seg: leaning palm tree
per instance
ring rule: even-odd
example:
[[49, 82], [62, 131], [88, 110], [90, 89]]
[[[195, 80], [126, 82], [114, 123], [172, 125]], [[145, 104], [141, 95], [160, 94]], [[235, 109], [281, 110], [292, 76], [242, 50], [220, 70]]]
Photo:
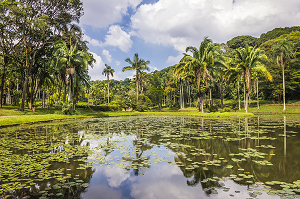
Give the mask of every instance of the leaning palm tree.
[[205, 112], [204, 111], [203, 107], [204, 101], [204, 94], [208, 83], [208, 79], [212, 79], [212, 77], [210, 73], [209, 67], [212, 67], [214, 64], [215, 45], [213, 44], [212, 40], [207, 37], [205, 37], [203, 41], [201, 43], [199, 49], [195, 47], [190, 46], [186, 48], [186, 52], [191, 52], [192, 54], [193, 55], [189, 55], [185, 53], [179, 64], [177, 64], [174, 70], [175, 75], [176, 74], [182, 74], [189, 71], [193, 73], [194, 76], [197, 80], [197, 89], [198, 105], [199, 111]]
[[267, 77], [270, 81], [272, 81], [272, 77], [265, 66], [262, 62], [268, 60], [267, 56], [265, 55], [263, 50], [258, 49], [254, 47], [250, 47], [247, 45], [243, 48], [234, 49], [237, 57], [236, 58], [238, 63], [236, 69], [236, 70], [241, 72], [243, 77], [245, 78], [245, 83], [247, 87], [245, 109], [247, 113], [248, 111], [248, 100], [250, 96], [251, 90], [251, 80], [252, 74], [255, 70], [256, 71], [262, 74]]
[[134, 59], [132, 60], [129, 58], [128, 57], [125, 61], [131, 65], [132, 66], [129, 66], [123, 67], [122, 71], [135, 70], [136, 72], [136, 76], [135, 80], [136, 84], [136, 101], [138, 104], [139, 87], [140, 80], [139, 75], [143, 70], [145, 70], [149, 71], [149, 69], [147, 65], [150, 64], [150, 61], [144, 61], [144, 60], [139, 58], [138, 55], [138, 53], [137, 52], [134, 56]]
[[112, 69], [109, 65], [105, 64], [106, 67], [104, 69], [102, 73], [102, 75], [103, 75], [107, 76], [108, 88], [108, 104], [109, 102], [109, 76], [110, 74], [113, 78], [113, 73], [115, 72], [114, 69]]
[[284, 70], [286, 66], [290, 59], [291, 58], [294, 56], [293, 49], [293, 43], [284, 39], [282, 39], [272, 46], [272, 50], [274, 51], [274, 55], [276, 56], [276, 60], [279, 67], [281, 66], [282, 67], [283, 83], [283, 100], [284, 106], [283, 111], [287, 110], [286, 109], [285, 100], [285, 81]]

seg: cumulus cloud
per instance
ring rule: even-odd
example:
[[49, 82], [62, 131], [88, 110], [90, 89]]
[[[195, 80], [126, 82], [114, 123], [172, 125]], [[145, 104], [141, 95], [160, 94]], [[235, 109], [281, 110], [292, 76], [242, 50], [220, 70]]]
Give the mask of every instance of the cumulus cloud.
[[[299, 24], [300, 12], [300, 1], [296, 0], [289, 0], [285, 1], [277, 0], [234, 0], [191, 0], [187, 1], [183, 0], [160, 0], [154, 4], [147, 4], [141, 5], [135, 14], [131, 18], [133, 31], [131, 32], [142, 38], [147, 42], [171, 46], [183, 53], [186, 47], [191, 45], [197, 47], [205, 36], [208, 36], [216, 42], [225, 42], [234, 37], [240, 35], [249, 35], [258, 36], [262, 33], [277, 27], [293, 26]], [[169, 57], [168, 62], [175, 58]]]
[[95, 39], [90, 38], [88, 35], [84, 34], [83, 36], [83, 40], [87, 41], [90, 45], [101, 47], [103, 46], [103, 43]]
[[169, 56], [166, 63], [171, 63], [172, 64], [179, 63], [179, 61], [183, 58], [183, 54], [181, 54], [175, 57], [173, 56]]
[[108, 50], [103, 50], [102, 53], [102, 55], [104, 55], [109, 63], [112, 61], [112, 58]]
[[122, 21], [122, 17], [127, 14], [128, 14], [128, 7], [131, 7], [134, 11], [138, 5], [143, 1], [141, 0], [112, 0], [108, 1], [90, 0], [83, 0], [84, 15], [81, 18], [80, 24], [85, 25], [89, 25], [93, 27], [101, 28], [105, 28], [112, 24], [117, 23]]
[[105, 65], [100, 56], [93, 52], [91, 52], [91, 53], [96, 61], [94, 64], [94, 67], [91, 69], [89, 69], [89, 75], [91, 78], [91, 80], [95, 80], [104, 79], [104, 75], [103, 77], [102, 72], [105, 67]]
[[[112, 25], [109, 29], [104, 39], [106, 41], [102, 42], [96, 39], [92, 39], [92, 38], [85, 34], [84, 33], [83, 39], [87, 41], [90, 45], [100, 47], [110, 46], [114, 46], [119, 48], [124, 52], [128, 52], [132, 46], [133, 42], [130, 37], [130, 35], [123, 30], [122, 29], [119, 25]], [[105, 49], [105, 54], [101, 53], [106, 56], [105, 57], [110, 59], [111, 60], [111, 56], [109, 54], [108, 58], [107, 56], [109, 52], [106, 50]]]
[[[133, 42], [131, 39], [131, 36], [123, 30], [122, 29], [119, 25], [112, 25], [109, 29], [106, 36], [105, 37], [105, 42], [102, 42], [98, 40], [90, 38], [89, 36], [85, 34], [82, 38], [90, 43], [88, 44], [98, 47], [112, 46], [117, 47], [122, 51], [125, 52], [128, 52], [132, 46]], [[106, 54], [108, 53], [106, 52], [105, 52]]]
[[106, 169], [105, 172], [105, 176], [107, 177], [108, 183], [110, 187], [118, 187], [120, 186], [122, 182], [126, 181], [130, 176], [130, 174], [125, 174], [124, 170], [119, 168], [117, 168], [113, 170], [111, 169]]
[[118, 47], [124, 52], [128, 52], [129, 50], [132, 46], [133, 42], [131, 39], [129, 34], [122, 30], [122, 28], [118, 25], [114, 25], [109, 28], [108, 35], [105, 36], [105, 45], [109, 45]]

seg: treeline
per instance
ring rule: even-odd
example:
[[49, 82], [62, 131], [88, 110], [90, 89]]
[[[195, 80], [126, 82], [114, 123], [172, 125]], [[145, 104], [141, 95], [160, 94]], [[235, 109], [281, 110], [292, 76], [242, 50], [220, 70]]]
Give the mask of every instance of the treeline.
[[[160, 71], [155, 71], [150, 73], [137, 71], [138, 80], [113, 81], [111, 83], [111, 94], [112, 103], [117, 104], [124, 109], [129, 108], [140, 110], [144, 110], [151, 106], [156, 106], [162, 108], [161, 106], [182, 108], [199, 106], [199, 111], [203, 111], [207, 107], [210, 111], [214, 111], [220, 108], [224, 108], [223, 99], [231, 99], [233, 102], [231, 108], [236, 109], [240, 109], [244, 107], [247, 111], [249, 101], [252, 99], [256, 100], [259, 109], [259, 100], [267, 100], [282, 103], [285, 99], [290, 100], [300, 100], [300, 67], [299, 63], [300, 33], [300, 27], [296, 27], [278, 28], [263, 34], [258, 38], [250, 36], [239, 36], [230, 40], [225, 44], [216, 44], [207, 37], [202, 41], [199, 48], [190, 46], [186, 50], [187, 52], [179, 63], [168, 67]], [[89, 99], [93, 99], [95, 105], [107, 102], [107, 81], [102, 81], [92, 82], [92, 87], [97, 84], [98, 94], [91, 94], [87, 95]], [[139, 63], [129, 62], [132, 69]], [[141, 96], [137, 101], [137, 93]], [[143, 70], [148, 69], [145, 66]], [[133, 60], [137, 60], [135, 56]]]
[[12, 103], [20, 106], [20, 110], [24, 110], [26, 106], [31, 109], [37, 106], [50, 106], [56, 105], [68, 110], [75, 110], [76, 104], [80, 101], [93, 106], [107, 104], [124, 109], [146, 110], [150, 107], [168, 107], [172, 108], [199, 107], [199, 112], [207, 108], [211, 111], [224, 107], [223, 99], [233, 99], [232, 109], [241, 109], [244, 104], [247, 111], [248, 101], [252, 99], [281, 101], [288, 100], [300, 100], [299, 44], [300, 38], [299, 27], [278, 28], [263, 34], [258, 38], [250, 36], [238, 36], [223, 44], [214, 43], [207, 37], [194, 47], [187, 47], [186, 52], [179, 63], [159, 71], [147, 72], [150, 61], [140, 59], [136, 53], [132, 59], [128, 57], [125, 61], [129, 64], [122, 71], [135, 70], [135, 76], [132, 80], [128, 79], [120, 81], [112, 80], [114, 69], [107, 65], [102, 74], [107, 75], [107, 80], [99, 81], [90, 81], [88, 74], [88, 68], [95, 61], [89, 52], [86, 43], [82, 38], [83, 34], [80, 28], [76, 25], [83, 13], [82, 1], [78, 0], [43, 1], [39, 0], [2, 0], [0, 4], [0, 97], [0, 107], [6, 103]]

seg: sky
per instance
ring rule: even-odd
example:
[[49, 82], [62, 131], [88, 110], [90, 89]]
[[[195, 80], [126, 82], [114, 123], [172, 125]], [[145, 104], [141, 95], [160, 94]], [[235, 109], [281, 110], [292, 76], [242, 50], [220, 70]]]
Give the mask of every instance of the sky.
[[128, 58], [132, 59], [137, 52], [140, 58], [151, 62], [148, 66], [151, 72], [155, 70], [161, 70], [167, 67], [178, 63], [183, 56], [186, 47], [191, 46], [198, 47], [206, 35], [216, 43], [224, 43], [236, 36], [247, 35], [258, 37], [263, 33], [278, 27], [283, 27], [300, 26], [300, 0], [181, 0], [83, 0], [84, 15], [81, 17], [79, 25], [82, 29], [84, 33], [84, 40], [88, 41], [89, 50], [93, 55], [96, 60], [93, 68], [89, 69], [89, 74], [92, 80], [102, 80], [107, 79], [102, 73], [106, 63], [116, 71], [111, 79], [121, 80], [134, 77], [134, 71], [130, 71], [122, 72], [122, 68], [130, 65], [124, 60]]

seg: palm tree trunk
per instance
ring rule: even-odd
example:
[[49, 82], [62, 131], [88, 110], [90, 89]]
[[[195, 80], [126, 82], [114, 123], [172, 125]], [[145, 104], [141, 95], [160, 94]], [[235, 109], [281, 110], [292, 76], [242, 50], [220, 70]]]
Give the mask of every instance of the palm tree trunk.
[[136, 72], [136, 102], [138, 105], [138, 101], [139, 87], [139, 77], [137, 69]]
[[245, 86], [245, 81], [244, 84], [244, 107], [246, 111], [246, 92], [245, 89], [246, 91]]
[[200, 101], [201, 103], [201, 112], [204, 113], [204, 93], [201, 93]]
[[223, 91], [222, 93], [223, 89], [222, 91], [223, 78], [221, 78], [220, 87], [219, 86], [220, 92], [221, 106], [222, 109], [223, 107]]
[[283, 102], [284, 106], [283, 111], [287, 110], [286, 109], [285, 98], [285, 80], [284, 69], [284, 65], [282, 65], [283, 80]]
[[108, 87], [108, 105], [109, 103], [109, 74], [107, 74]]
[[191, 108], [191, 90], [189, 81], [188, 82], [189, 95], [189, 105]]
[[184, 103], [185, 103], [184, 100], [184, 85], [182, 83], [182, 108], [184, 109], [185, 108]]
[[256, 85], [257, 89], [257, 110], [259, 110], [259, 104], [258, 91], [258, 77], [257, 80], [257, 87]]
[[213, 105], [212, 96], [212, 91], [210, 87], [209, 89], [209, 94], [210, 92], [209, 101], [209, 106], [212, 106]]
[[240, 96], [239, 85], [239, 78], [238, 81], [238, 98], [239, 106], [239, 110], [241, 110], [240, 100]]
[[246, 112], [248, 112], [248, 101], [250, 94], [250, 93], [248, 90], [246, 94], [245, 108]]

